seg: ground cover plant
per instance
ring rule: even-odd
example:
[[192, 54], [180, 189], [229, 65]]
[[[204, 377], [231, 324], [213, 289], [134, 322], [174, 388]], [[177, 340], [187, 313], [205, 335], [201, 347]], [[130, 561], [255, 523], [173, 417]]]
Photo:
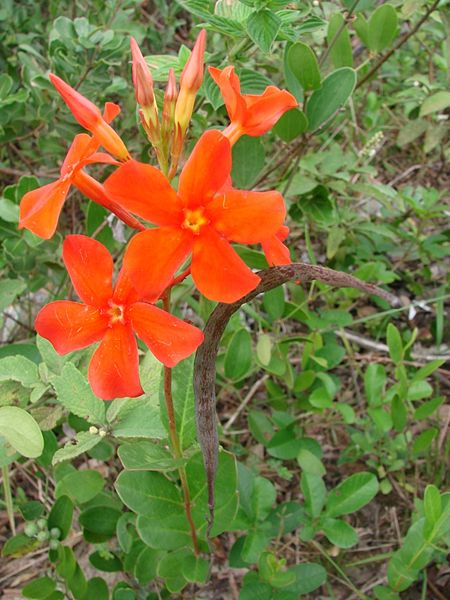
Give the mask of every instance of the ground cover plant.
[[0, 9], [0, 150], [1, 304], [0, 389], [1, 542], [0, 589], [4, 598], [103, 600], [175, 598], [228, 598], [243, 600], [448, 598], [450, 591], [449, 387], [449, 189], [448, 150], [450, 6], [446, 0], [337, 1], [225, 0], [31, 2], [7, 0]]

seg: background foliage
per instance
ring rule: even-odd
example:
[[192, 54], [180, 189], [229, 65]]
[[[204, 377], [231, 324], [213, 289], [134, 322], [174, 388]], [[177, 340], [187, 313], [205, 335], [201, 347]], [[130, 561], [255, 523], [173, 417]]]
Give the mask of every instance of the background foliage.
[[[6, 517], [1, 521], [4, 563], [0, 571], [0, 585], [10, 597], [42, 598], [87, 600], [186, 597], [292, 600], [296, 598], [446, 598], [450, 576], [446, 559], [450, 533], [448, 376], [448, 323], [449, 205], [448, 141], [450, 8], [448, 2], [349, 0], [326, 2], [267, 0], [221, 0], [45, 2], [4, 0], [0, 9], [0, 176], [4, 185], [0, 202], [1, 253], [0, 456], [5, 507], [15, 508], [15, 536]], [[123, 107], [115, 125], [136, 158], [149, 161], [149, 148], [141, 132], [130, 82], [129, 36], [134, 35], [148, 57], [156, 83], [165, 82], [170, 66], [180, 73], [200, 25], [208, 29], [207, 62], [215, 66], [236, 65], [245, 93], [259, 93], [270, 83], [290, 89], [302, 109], [289, 112], [266, 137], [240, 139], [233, 151], [233, 180], [238, 187], [282, 190], [289, 208], [292, 258], [327, 265], [385, 287], [404, 299], [404, 309], [392, 309], [380, 299], [363, 297], [354, 290], [333, 290], [322, 284], [277, 289], [246, 306], [229, 322], [217, 362], [221, 452], [217, 480], [212, 569], [205, 539], [206, 488], [195, 433], [191, 359], [175, 369], [175, 403], [202, 557], [193, 554], [176, 475], [177, 464], [166, 449], [166, 418], [160, 407], [160, 365], [147, 354], [141, 367], [146, 399], [125, 399], [106, 404], [93, 395], [86, 381], [87, 351], [61, 357], [33, 332], [33, 319], [42, 304], [71, 294], [60, 257], [61, 234], [46, 242], [17, 227], [18, 203], [25, 192], [53, 179], [77, 126], [47, 79], [52, 70], [99, 105], [111, 99]], [[119, 258], [122, 240], [131, 234], [73, 191], [64, 211], [60, 232], [94, 234]], [[226, 125], [226, 113], [214, 82], [206, 75], [191, 125], [192, 141], [206, 128]], [[214, 305], [195, 294], [189, 279], [175, 291], [178, 314], [204, 324]], [[262, 253], [245, 248], [240, 253], [255, 269], [266, 266]]]

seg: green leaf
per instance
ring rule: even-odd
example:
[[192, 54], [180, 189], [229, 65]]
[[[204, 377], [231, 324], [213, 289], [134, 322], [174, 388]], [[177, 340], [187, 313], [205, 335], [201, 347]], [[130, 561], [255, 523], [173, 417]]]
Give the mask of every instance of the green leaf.
[[115, 485], [117, 492], [123, 503], [129, 508], [138, 514], [161, 518], [183, 514], [184, 507], [179, 490], [176, 486], [160, 473], [147, 471], [124, 471], [120, 473]]
[[363, 472], [352, 475], [341, 483], [329, 493], [326, 504], [326, 512], [328, 517], [336, 517], [355, 512], [367, 504], [374, 498], [378, 491], [379, 487], [378, 481], [374, 475], [368, 472]]
[[396, 431], [399, 432], [403, 431], [405, 429], [407, 422], [407, 409], [403, 400], [397, 395], [395, 395], [392, 401], [391, 406], [391, 413], [392, 423]]
[[313, 453], [303, 447], [298, 454], [297, 459], [298, 462], [303, 471], [304, 472], [319, 476], [325, 476], [326, 470], [320, 459], [316, 457]]
[[108, 539], [112, 537], [115, 533], [118, 520], [121, 515], [121, 511], [109, 506], [96, 506], [85, 510], [80, 514], [79, 521], [80, 525], [86, 530], [99, 535]]
[[302, 42], [297, 42], [289, 48], [287, 55], [287, 66], [305, 91], [320, 89], [321, 77], [319, 67], [315, 54], [310, 47]]
[[322, 526], [323, 531], [325, 535], [331, 543], [341, 548], [349, 548], [358, 543], [358, 537], [357, 533], [353, 527], [345, 521], [338, 519], [325, 519]]
[[430, 428], [421, 432], [414, 441], [412, 449], [413, 456], [415, 457], [419, 456], [427, 451], [436, 437], [438, 433], [438, 428]]
[[0, 433], [14, 449], [22, 455], [29, 458], [37, 458], [42, 454], [44, 447], [44, 440], [39, 426], [33, 417], [27, 412], [19, 407], [11, 406], [0, 407]]
[[252, 365], [252, 339], [250, 334], [246, 329], [242, 328], [235, 332], [232, 338], [225, 355], [224, 366], [224, 372], [226, 377], [235, 381], [241, 379], [247, 375], [251, 369]]
[[348, 67], [344, 67], [331, 73], [323, 80], [321, 88], [314, 91], [309, 100], [306, 111], [309, 122], [309, 131], [315, 131], [325, 123], [329, 121], [346, 102], [352, 94], [356, 84], [356, 72]]
[[5, 73], [4, 73], [0, 75], [0, 100], [2, 100], [6, 98], [10, 92], [13, 86], [13, 80], [10, 76]]
[[68, 535], [72, 524], [73, 512], [73, 504], [70, 498], [65, 495], [61, 495], [55, 502], [50, 512], [48, 519], [48, 529], [56, 528], [60, 530], [59, 540], [64, 540]]
[[40, 381], [40, 379], [37, 367], [35, 363], [24, 356], [17, 355], [15, 356], [8, 356], [0, 359], [0, 381], [16, 381], [20, 383], [25, 387], [31, 387]]
[[94, 470], [87, 469], [85, 470], [71, 472], [63, 477], [57, 484], [56, 489], [56, 495], [58, 498], [64, 495], [69, 496], [75, 502], [79, 504], [83, 504], [93, 499], [104, 488], [105, 481], [100, 473]]
[[175, 460], [167, 449], [162, 446], [146, 440], [141, 440], [123, 444], [119, 447], [118, 452], [119, 457], [125, 469], [132, 470], [168, 471], [177, 469], [184, 462]]
[[422, 119], [416, 119], [409, 122], [403, 127], [399, 131], [397, 138], [397, 145], [401, 147], [405, 146], [418, 138], [427, 130], [428, 124], [426, 120]]
[[[353, 55], [349, 32], [344, 20], [344, 16], [340, 12], [336, 12], [331, 17], [328, 25], [327, 40], [329, 46], [333, 43], [330, 53], [331, 59], [335, 68], [348, 67], [353, 67]], [[339, 31], [340, 31], [339, 35], [335, 38]]]
[[385, 3], [378, 7], [372, 14], [368, 23], [368, 31], [367, 44], [370, 50], [374, 52], [380, 52], [390, 46], [397, 35], [398, 29], [398, 18], [396, 10], [392, 5]]
[[137, 559], [134, 573], [136, 578], [141, 585], [145, 585], [154, 579], [157, 575], [157, 570], [158, 564], [164, 554], [162, 551], [147, 547], [145, 547], [140, 553]]
[[437, 487], [433, 485], [428, 485], [425, 490], [424, 497], [424, 511], [425, 517], [428, 523], [433, 526], [437, 523], [442, 513], [442, 505], [440, 493]]
[[95, 425], [104, 425], [106, 421], [105, 412], [106, 411], [104, 402], [94, 395], [89, 384], [86, 379], [73, 363], [69, 362], [64, 365], [61, 374], [53, 376], [50, 381], [56, 392], [59, 402], [72, 413], [82, 418]]
[[301, 595], [307, 594], [315, 590], [324, 584], [327, 578], [327, 572], [321, 565], [314, 563], [302, 563], [289, 568], [288, 571], [296, 575], [296, 583], [293, 585], [285, 588], [285, 591], [291, 591]]
[[182, 566], [182, 574], [184, 578], [188, 581], [193, 582], [205, 583], [207, 581], [209, 570], [209, 562], [203, 558], [189, 555], [183, 559]]
[[420, 109], [420, 116], [425, 116], [431, 114], [435, 112], [439, 112], [444, 110], [450, 106], [450, 92], [446, 91], [439, 91], [425, 99]]
[[325, 502], [326, 494], [326, 487], [320, 475], [312, 474], [305, 471], [301, 474], [300, 486], [305, 499], [306, 508], [311, 516], [314, 518], [318, 517], [321, 513]]
[[42, 600], [46, 598], [55, 591], [56, 587], [56, 582], [48, 577], [44, 576], [29, 583], [22, 589], [22, 593], [25, 598], [29, 598], [35, 600]]
[[287, 142], [291, 141], [307, 130], [308, 126], [308, 121], [303, 111], [294, 108], [284, 113], [275, 125], [273, 130], [283, 141]]
[[232, 179], [236, 187], [242, 189], [250, 188], [258, 176], [265, 163], [265, 152], [264, 147], [260, 139], [256, 137], [244, 136], [233, 146], [232, 153]]
[[87, 588], [82, 600], [109, 600], [109, 592], [107, 584], [102, 578], [98, 577], [94, 577], [87, 582]]
[[361, 41], [365, 46], [368, 46], [368, 38], [369, 34], [368, 27], [369, 27], [368, 22], [363, 15], [359, 13], [356, 19], [353, 23], [353, 27]]
[[180, 512], [179, 514], [159, 517], [143, 515], [139, 515], [137, 521], [136, 526], [140, 537], [150, 548], [165, 550], [171, 550], [185, 546], [189, 546], [192, 542], [188, 522], [187, 524], [186, 515]]
[[17, 279], [2, 279], [0, 282], [0, 313], [13, 303], [17, 296], [25, 290], [26, 286], [25, 282]]
[[414, 420], [420, 420], [424, 419], [428, 417], [432, 414], [442, 405], [444, 401], [444, 397], [441, 396], [433, 399], [423, 404], [415, 410], [414, 415]]
[[391, 323], [389, 323], [387, 329], [387, 343], [389, 348], [389, 352], [392, 359], [394, 363], [399, 364], [403, 360], [404, 352], [402, 340], [401, 336], [397, 328]]
[[108, 410], [107, 417], [110, 421], [112, 425], [112, 433], [115, 437], [122, 438], [143, 438], [164, 439], [166, 436], [166, 432], [161, 420], [160, 412], [157, 403], [158, 396], [156, 394], [151, 397], [146, 396], [144, 399], [136, 398], [121, 399], [113, 401]]
[[52, 464], [55, 465], [61, 462], [71, 460], [88, 451], [98, 445], [102, 441], [102, 437], [96, 434], [94, 434], [88, 431], [82, 431], [77, 434], [75, 440], [71, 440], [66, 443], [64, 447], [57, 450], [54, 454], [52, 460]]
[[269, 365], [271, 359], [272, 349], [272, 342], [271, 337], [267, 334], [261, 334], [258, 338], [256, 348], [256, 355], [259, 362], [264, 366]]
[[248, 34], [255, 44], [258, 45], [261, 50], [266, 53], [270, 52], [272, 44], [276, 37], [281, 24], [280, 18], [273, 12], [267, 9], [263, 9], [251, 13], [246, 23], [247, 30]]

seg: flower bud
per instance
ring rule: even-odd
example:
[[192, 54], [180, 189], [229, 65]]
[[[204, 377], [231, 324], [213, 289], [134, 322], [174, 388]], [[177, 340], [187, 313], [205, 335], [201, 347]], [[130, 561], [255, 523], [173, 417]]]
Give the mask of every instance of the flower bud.
[[175, 122], [180, 126], [183, 136], [186, 131], [192, 116], [196, 94], [200, 87], [203, 81], [204, 59], [204, 55], [206, 40], [206, 31], [202, 30], [199, 35], [189, 58], [183, 70], [180, 80], [180, 92], [177, 100], [175, 112]]
[[204, 56], [206, 41], [206, 30], [202, 29], [196, 41], [193, 49], [180, 77], [180, 87], [188, 89], [193, 92], [197, 92], [201, 86], [203, 80], [204, 64]]
[[135, 96], [138, 103], [141, 107], [146, 107], [153, 106], [155, 101], [153, 89], [153, 80], [151, 74], [140, 49], [135, 39], [131, 36], [130, 44], [132, 55], [132, 77], [135, 90]]

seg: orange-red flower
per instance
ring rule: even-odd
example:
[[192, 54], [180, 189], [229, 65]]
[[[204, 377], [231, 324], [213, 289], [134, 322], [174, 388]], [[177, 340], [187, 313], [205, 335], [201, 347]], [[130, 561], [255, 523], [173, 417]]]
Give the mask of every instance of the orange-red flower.
[[241, 135], [259, 136], [271, 129], [281, 116], [287, 111], [298, 106], [298, 102], [292, 94], [285, 90], [281, 90], [274, 86], [268, 86], [262, 95], [242, 94], [240, 90], [240, 81], [232, 66], [227, 66], [223, 70], [213, 67], [209, 67], [209, 73], [220, 88], [231, 123], [223, 132], [230, 140], [233, 145]]
[[[89, 198], [107, 208], [113, 212], [132, 227], [142, 229], [138, 221], [121, 208], [110, 201], [106, 195], [102, 185], [86, 173], [82, 168], [90, 164], [96, 163], [119, 164], [112, 157], [105, 153], [97, 152], [99, 140], [86, 134], [78, 134], [74, 139], [60, 170], [61, 176], [58, 180], [26, 193], [21, 200], [20, 211], [19, 228], [26, 228], [40, 237], [47, 239], [51, 238], [55, 231], [61, 210], [71, 185], [75, 185], [79, 190]], [[118, 113], [121, 109], [116, 105], [108, 102], [105, 106], [104, 118], [106, 122], [110, 122]]]
[[115, 156], [121, 160], [128, 160], [130, 157], [127, 149], [123, 141], [113, 128], [109, 125], [109, 121], [102, 116], [101, 111], [90, 101], [56, 75], [50, 74], [49, 76], [51, 81], [68, 106], [77, 121], [86, 129], [92, 133], [98, 142], [98, 145], [101, 145]]
[[179, 265], [192, 253], [191, 274], [199, 290], [210, 299], [225, 302], [233, 302], [255, 288], [260, 278], [252, 272], [231, 246], [230, 242], [249, 244], [259, 243], [276, 234], [284, 220], [285, 208], [282, 196], [278, 191], [257, 192], [223, 189], [230, 176], [231, 166], [231, 148], [229, 140], [219, 131], [211, 130], [204, 133], [196, 145], [179, 178], [178, 195], [162, 173], [154, 167], [134, 161], [122, 165], [104, 182], [107, 193], [122, 207], [160, 226], [160, 230], [148, 230], [137, 235], [131, 240], [124, 258], [124, 264], [134, 284], [143, 296], [147, 296], [147, 272], [153, 245], [165, 238], [165, 256], [159, 255], [160, 261], [170, 260]]
[[56, 301], [45, 306], [38, 314], [35, 325], [38, 333], [51, 342], [58, 353], [63, 354], [84, 348], [96, 342], [100, 342], [91, 359], [88, 372], [88, 378], [95, 394], [106, 400], [118, 397], [135, 397], [143, 393], [139, 378], [138, 365], [138, 348], [134, 333], [145, 343], [158, 360], [171, 367], [194, 352], [203, 340], [203, 332], [149, 303], [156, 301], [171, 280], [174, 270], [169, 260], [161, 264], [160, 255], [164, 241], [153, 245], [151, 259], [156, 267], [147, 271], [147, 301], [143, 303], [142, 298], [131, 285], [126, 268], [122, 269], [113, 288], [113, 260], [107, 249], [99, 242], [83, 235], [69, 235], [63, 243], [63, 258], [75, 289], [84, 304], [70, 301]]

